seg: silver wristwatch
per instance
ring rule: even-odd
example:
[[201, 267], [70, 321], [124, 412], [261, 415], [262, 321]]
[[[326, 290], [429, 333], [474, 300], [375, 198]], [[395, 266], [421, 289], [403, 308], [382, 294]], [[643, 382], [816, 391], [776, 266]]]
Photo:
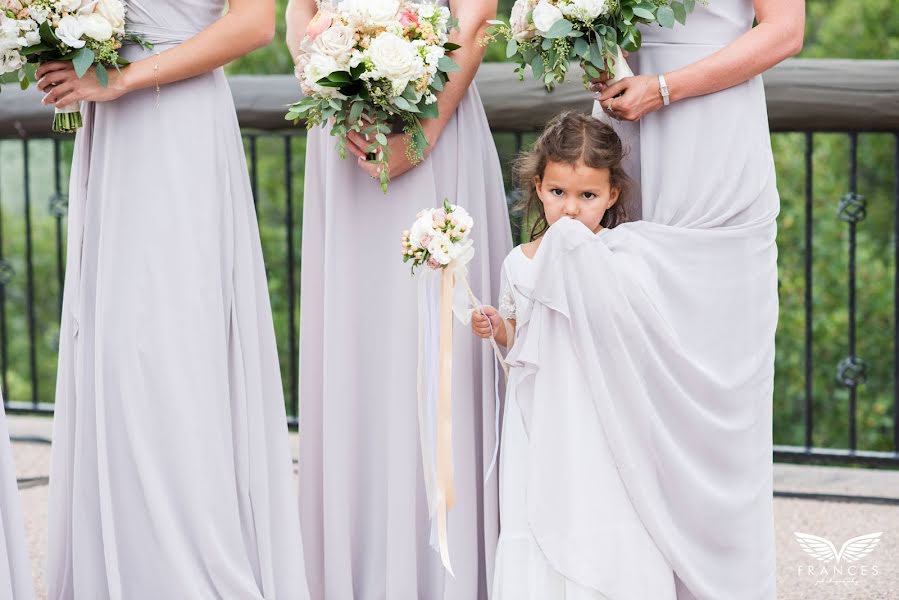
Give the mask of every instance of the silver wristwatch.
[[664, 106], [668, 106], [670, 103], [669, 89], [665, 78], [663, 74], [659, 74], [658, 78], [660, 86], [660, 92], [663, 99]]

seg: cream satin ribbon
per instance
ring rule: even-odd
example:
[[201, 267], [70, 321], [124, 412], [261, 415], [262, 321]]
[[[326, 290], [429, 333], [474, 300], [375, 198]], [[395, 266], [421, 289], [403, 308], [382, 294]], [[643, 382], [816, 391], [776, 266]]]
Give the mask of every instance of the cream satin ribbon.
[[[449, 553], [447, 515], [454, 505], [456, 497], [454, 476], [452, 418], [453, 312], [464, 323], [470, 315], [469, 302], [476, 309], [480, 309], [480, 305], [467, 280], [468, 255], [440, 272], [424, 271], [419, 277], [419, 345], [418, 380], [420, 437], [425, 485], [430, 517], [437, 520], [437, 544], [444, 567], [454, 576]], [[495, 374], [496, 426], [496, 443], [491, 464], [485, 479], [489, 479], [497, 460], [499, 439], [499, 373]], [[509, 370], [495, 341], [491, 336], [491, 344], [506, 376]], [[436, 345], [437, 349], [436, 361], [431, 353]], [[433, 400], [436, 395], [436, 408]]]

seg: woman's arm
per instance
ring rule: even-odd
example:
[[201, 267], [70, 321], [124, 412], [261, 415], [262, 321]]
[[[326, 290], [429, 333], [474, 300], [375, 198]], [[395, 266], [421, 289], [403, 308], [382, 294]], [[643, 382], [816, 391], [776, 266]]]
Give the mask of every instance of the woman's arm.
[[[684, 68], [665, 74], [672, 102], [688, 98], [714, 93], [742, 83], [764, 72], [785, 59], [798, 53], [802, 48], [805, 24], [805, 0], [754, 0], [758, 25], [721, 50]], [[650, 74], [628, 78], [604, 88], [599, 100], [606, 109], [611, 102], [615, 117], [634, 122], [647, 114], [663, 107], [658, 77]]]
[[[438, 96], [439, 118], [422, 121], [423, 129], [430, 144], [426, 153], [429, 154], [439, 139], [443, 131], [467, 93], [473, 81], [484, 56], [485, 50], [481, 43], [489, 26], [486, 21], [495, 18], [497, 10], [497, 0], [451, 0], [450, 5], [452, 13], [459, 21], [460, 31], [454, 31], [449, 40], [460, 45], [460, 49], [452, 53], [452, 58], [462, 69], [458, 72], [451, 74], [449, 82]], [[391, 150], [390, 165], [391, 178], [398, 176], [414, 167], [406, 157], [405, 146], [405, 136], [393, 135], [390, 141]], [[373, 177], [377, 177], [377, 165], [367, 161], [364, 149], [369, 145], [357, 134], [351, 134], [349, 148], [359, 159], [359, 165]]]
[[286, 11], [286, 16], [287, 34], [286, 39], [288, 47], [294, 60], [299, 55], [301, 42], [305, 36], [305, 32], [308, 25], [318, 10], [315, 0], [289, 0]]
[[109, 69], [109, 84], [105, 88], [99, 85], [93, 70], [80, 79], [76, 76], [71, 62], [53, 62], [42, 65], [38, 71], [39, 89], [47, 93], [43, 104], [68, 105], [82, 100], [97, 101], [110, 101], [132, 91], [157, 86], [156, 67], [158, 63], [158, 81], [160, 85], [187, 79], [209, 72], [270, 43], [273, 38], [275, 29], [274, 0], [230, 0], [228, 12], [209, 27], [184, 43], [153, 56], [135, 62], [120, 70]]

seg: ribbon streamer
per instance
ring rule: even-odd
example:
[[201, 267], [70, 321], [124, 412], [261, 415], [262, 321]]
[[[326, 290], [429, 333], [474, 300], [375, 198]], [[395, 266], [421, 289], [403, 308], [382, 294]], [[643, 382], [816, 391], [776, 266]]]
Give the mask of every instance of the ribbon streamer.
[[[447, 515], [456, 502], [452, 439], [452, 409], [453, 313], [464, 323], [470, 321], [471, 307], [480, 311], [480, 305], [467, 280], [467, 255], [441, 271], [425, 270], [419, 276], [418, 300], [419, 324], [418, 363], [419, 427], [425, 487], [432, 527], [430, 543], [440, 552], [442, 563], [449, 573], [454, 576], [449, 553]], [[495, 369], [494, 379], [495, 404], [496, 408], [495, 427], [496, 442], [492, 460], [484, 480], [488, 480], [497, 462], [499, 446], [499, 369]], [[508, 377], [508, 368], [492, 335], [491, 343], [504, 374]]]

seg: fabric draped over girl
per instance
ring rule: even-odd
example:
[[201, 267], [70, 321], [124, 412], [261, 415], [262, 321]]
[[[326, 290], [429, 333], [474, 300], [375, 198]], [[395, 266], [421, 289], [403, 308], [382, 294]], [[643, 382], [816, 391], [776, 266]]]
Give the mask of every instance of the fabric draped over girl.
[[11, 600], [32, 600], [35, 595], [32, 580], [32, 570], [26, 547], [23, 517], [17, 484], [16, 472], [13, 459], [2, 396], [0, 394], [0, 598]]
[[[776, 226], [779, 204], [762, 80], [758, 77], [725, 91], [672, 104], [634, 124], [618, 123], [617, 129], [634, 150], [631, 170], [641, 183], [643, 220], [594, 234], [577, 222], [565, 218], [550, 229], [535, 258], [533, 288], [519, 291], [532, 300], [518, 312], [519, 339], [507, 358], [523, 375], [510, 383], [531, 445], [527, 513], [533, 535], [549, 564], [565, 577], [614, 600], [637, 598], [643, 566], [625, 559], [642, 536], [648, 534], [674, 572], [677, 598], [753, 600], [776, 598], [772, 486], [772, 404], [775, 330], [778, 316]], [[648, 74], [673, 71], [715, 52], [753, 26], [752, 0], [718, 0], [697, 8], [685, 28], [644, 30], [644, 47], [629, 59], [636, 72]], [[642, 523], [645, 532], [623, 527], [621, 523]]]
[[[69, 232], [50, 484], [48, 586], [53, 600], [81, 599], [238, 598], [243, 599], [308, 598], [281, 380], [260, 239], [235, 107], [222, 69], [168, 85], [130, 93], [113, 102], [84, 105], [85, 125], [76, 138], [69, 202]], [[224, 0], [128, 0], [128, 28], [157, 44], [152, 52], [128, 45], [123, 54], [132, 62], [164, 51], [202, 31], [223, 14]]]

